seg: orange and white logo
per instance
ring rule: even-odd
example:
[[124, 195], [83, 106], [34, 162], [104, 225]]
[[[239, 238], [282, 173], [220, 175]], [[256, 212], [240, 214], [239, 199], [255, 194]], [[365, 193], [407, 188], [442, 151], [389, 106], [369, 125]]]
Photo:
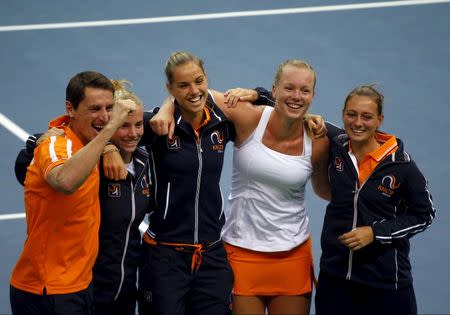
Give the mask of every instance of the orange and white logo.
[[210, 136], [211, 142], [214, 144], [222, 144], [224, 140], [224, 136], [223, 133], [217, 130], [216, 130], [212, 132]]
[[389, 176], [384, 176], [382, 180], [382, 185], [385, 186], [389, 187], [389, 188], [394, 190], [398, 188], [399, 188], [400, 184], [401, 183], [397, 183], [397, 180], [395, 176], [393, 175], [387, 175]]
[[181, 147], [181, 143], [179, 137], [177, 136], [173, 136], [172, 139], [167, 138], [167, 145], [168, 149], [175, 150], [180, 148]]
[[121, 196], [120, 185], [119, 183], [109, 183], [108, 186], [108, 195], [111, 197], [119, 197]]
[[383, 194], [389, 197], [391, 197], [394, 193], [400, 186], [400, 184], [394, 175], [387, 175], [382, 178], [381, 183], [378, 187], [377, 189]]
[[146, 173], [142, 178], [140, 183], [142, 190], [142, 194], [148, 196], [150, 195], [149, 183]]
[[334, 164], [337, 171], [342, 172], [344, 168], [344, 160], [340, 157], [335, 157]]
[[223, 133], [217, 130], [216, 130], [211, 133], [210, 138], [213, 145], [212, 144], [212, 149], [216, 151], [222, 152], [224, 149], [223, 141], [224, 143], [224, 137]]

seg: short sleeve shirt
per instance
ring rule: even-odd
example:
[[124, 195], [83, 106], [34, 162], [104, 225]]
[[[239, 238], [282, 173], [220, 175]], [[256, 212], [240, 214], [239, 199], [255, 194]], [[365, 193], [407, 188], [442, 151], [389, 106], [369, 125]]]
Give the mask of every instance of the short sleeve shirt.
[[28, 168], [25, 183], [25, 204], [27, 227], [27, 238], [25, 242], [23, 251], [14, 269], [10, 280], [13, 287], [28, 292], [42, 295], [45, 287], [47, 294], [62, 294], [73, 293], [87, 288], [92, 279], [92, 270], [98, 251], [98, 233], [100, 221], [100, 211], [98, 194], [99, 188], [99, 176], [98, 165], [94, 168], [85, 182], [72, 194], [66, 195], [53, 189], [47, 182], [46, 178], [49, 172], [56, 167], [62, 165], [83, 147], [83, 143], [68, 126], [68, 116], [63, 116], [50, 122], [50, 127], [58, 127], [64, 129], [66, 136], [53, 136], [48, 138], [35, 149], [33, 160]]

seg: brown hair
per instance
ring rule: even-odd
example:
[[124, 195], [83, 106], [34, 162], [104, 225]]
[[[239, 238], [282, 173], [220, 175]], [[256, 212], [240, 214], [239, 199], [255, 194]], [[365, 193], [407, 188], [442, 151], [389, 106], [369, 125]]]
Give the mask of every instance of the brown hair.
[[92, 71], [85, 71], [79, 73], [72, 77], [68, 84], [66, 88], [66, 101], [69, 101], [75, 110], [78, 108], [79, 103], [83, 101], [85, 97], [85, 89], [88, 87], [102, 89], [111, 91], [114, 95], [114, 87], [111, 81], [104, 75], [98, 72]]
[[177, 51], [172, 53], [166, 62], [165, 67], [165, 73], [167, 81], [169, 84], [173, 83], [173, 73], [176, 67], [183, 65], [189, 62], [193, 62], [199, 66], [202, 70], [205, 75], [206, 73], [204, 67], [204, 63], [201, 59], [189, 52], [185, 51]]
[[347, 105], [347, 104], [352, 97], [357, 96], [365, 96], [370, 98], [376, 103], [378, 115], [380, 115], [383, 113], [383, 109], [384, 95], [379, 92], [376, 88], [376, 84], [371, 84], [367, 85], [362, 85], [358, 86], [351, 91], [347, 96], [344, 103], [344, 107], [343, 110], [345, 110]]

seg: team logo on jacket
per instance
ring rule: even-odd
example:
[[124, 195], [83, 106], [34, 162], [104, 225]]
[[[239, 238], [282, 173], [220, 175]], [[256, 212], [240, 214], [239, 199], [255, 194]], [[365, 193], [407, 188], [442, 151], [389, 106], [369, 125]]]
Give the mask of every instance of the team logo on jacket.
[[212, 145], [212, 149], [219, 152], [223, 152], [224, 148], [223, 141], [224, 143], [224, 136], [222, 132], [217, 130], [216, 130], [211, 133], [210, 137]]
[[180, 140], [178, 136], [173, 136], [172, 139], [167, 138], [167, 145], [168, 149], [175, 150], [179, 149], [181, 145], [181, 144]]
[[344, 166], [344, 162], [343, 158], [339, 157], [335, 157], [334, 163], [335, 167], [338, 172], [343, 172]]
[[109, 183], [108, 186], [108, 193], [109, 197], [120, 197], [121, 195], [120, 184], [116, 183]]
[[144, 290], [142, 294], [142, 297], [145, 302], [152, 302], [152, 291], [150, 291]]
[[387, 175], [382, 178], [381, 183], [378, 187], [377, 189], [384, 195], [390, 197], [394, 194], [395, 190], [399, 188], [400, 184], [394, 175]]
[[149, 183], [147, 175], [144, 175], [141, 180], [140, 184], [142, 189], [142, 194], [148, 196], [150, 195]]

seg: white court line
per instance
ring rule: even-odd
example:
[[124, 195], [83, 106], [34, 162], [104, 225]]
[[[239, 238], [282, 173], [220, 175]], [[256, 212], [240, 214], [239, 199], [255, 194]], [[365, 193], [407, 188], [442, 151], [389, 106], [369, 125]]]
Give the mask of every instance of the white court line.
[[[26, 217], [25, 213], [14, 213], [10, 214], [0, 214], [0, 221], [12, 220], [19, 219], [23, 219]], [[147, 223], [144, 221], [139, 225], [139, 229], [141, 233], [145, 233], [148, 227], [148, 223]]]
[[[27, 139], [29, 135], [28, 133], [12, 121], [1, 113], [0, 114], [0, 124], [20, 139], [25, 142]], [[25, 218], [25, 213], [13, 213], [11, 214], [0, 214], [0, 221], [8, 220], [21, 219]]]
[[[25, 213], [14, 213], [10, 214], [0, 214], [0, 221], [12, 220], [19, 219], [23, 219], [26, 217]], [[144, 220], [139, 226], [139, 231], [140, 229], [141, 233], [145, 233], [148, 227], [148, 222], [147, 224]]]
[[12, 133], [18, 137], [20, 139], [25, 142], [29, 136], [29, 133], [28, 133], [8, 118], [1, 113], [0, 114], [0, 125], [2, 125]]
[[394, 1], [376, 2], [349, 4], [321, 6], [301, 7], [267, 10], [239, 11], [232, 12], [218, 13], [173, 16], [144, 18], [95, 21], [58, 23], [18, 25], [0, 26], [0, 32], [52, 29], [73, 28], [96, 27], [120, 25], [147, 24], [186, 21], [219, 19], [243, 17], [292, 14], [334, 11], [354, 10], [380, 8], [419, 5], [446, 3], [450, 3], [450, 0], [403, 0], [401, 1]]
[[14, 213], [10, 214], [1, 214], [0, 217], [0, 221], [8, 220], [21, 219], [25, 218], [25, 213]]

